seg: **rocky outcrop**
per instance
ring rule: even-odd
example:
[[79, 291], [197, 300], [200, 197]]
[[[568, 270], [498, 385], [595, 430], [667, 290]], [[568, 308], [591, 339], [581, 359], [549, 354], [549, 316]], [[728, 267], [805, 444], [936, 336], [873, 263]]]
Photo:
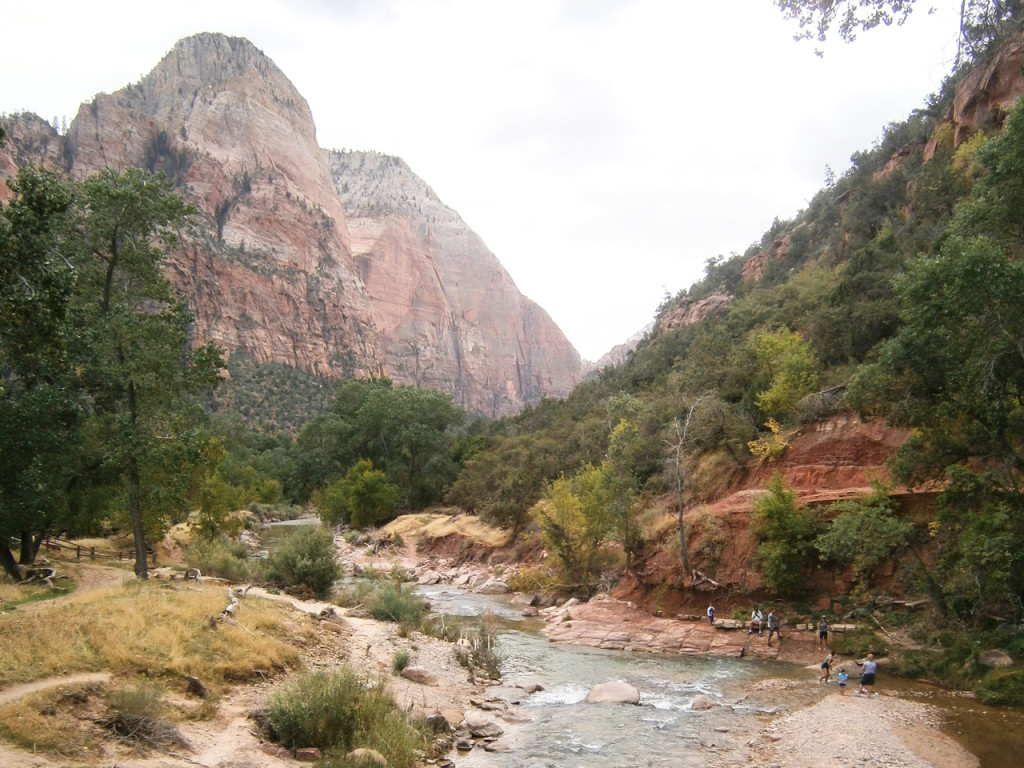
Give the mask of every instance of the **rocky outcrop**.
[[[713, 294], [701, 300], [685, 298], [659, 316], [654, 327], [654, 335], [659, 335], [673, 330], [700, 322], [713, 312], [725, 306], [731, 300], [731, 296], [724, 294]], [[746, 275], [746, 267], [743, 274]]]
[[1024, 78], [1021, 71], [1024, 66], [1024, 34], [1020, 34], [1000, 47], [990, 62], [969, 72], [957, 86], [949, 117], [954, 125], [954, 145], [958, 146], [968, 138], [980, 130], [988, 132], [1001, 126], [1006, 116], [1024, 90]]
[[582, 370], [579, 355], [543, 309], [522, 295], [498, 260], [455, 211], [443, 204], [430, 187], [415, 175], [401, 159], [377, 153], [332, 151], [324, 153], [345, 211], [359, 275], [370, 295], [375, 323], [383, 334], [385, 370], [398, 381], [451, 392], [461, 406], [494, 417], [517, 411], [523, 402], [534, 402], [545, 396], [565, 396], [580, 379]]
[[14, 193], [3, 180], [14, 177], [21, 165], [30, 164], [60, 171], [63, 167], [63, 141], [49, 123], [34, 114], [24, 113], [2, 120], [6, 144], [0, 146], [0, 202], [6, 202]]
[[387, 375], [398, 382], [446, 391], [461, 406], [493, 417], [516, 412], [526, 403], [566, 395], [582, 377], [579, 356], [544, 310], [521, 294], [505, 270], [476, 234], [397, 158], [361, 153], [325, 153], [318, 147], [310, 107], [275, 64], [245, 39], [202, 33], [179, 42], [142, 81], [83, 105], [64, 139], [40, 120], [22, 119], [6, 149], [0, 149], [0, 177], [10, 176], [24, 162], [60, 164], [76, 178], [132, 166], [165, 172], [198, 208], [205, 226], [169, 259], [170, 277], [195, 311], [197, 340], [218, 343], [229, 354], [242, 353], [259, 363], [279, 362], [326, 377]]
[[627, 360], [629, 355], [654, 329], [653, 321], [631, 336], [624, 342], [615, 346], [594, 363], [584, 361], [584, 376], [588, 375], [592, 372], [601, 370], [606, 367], [612, 367], [623, 364]]

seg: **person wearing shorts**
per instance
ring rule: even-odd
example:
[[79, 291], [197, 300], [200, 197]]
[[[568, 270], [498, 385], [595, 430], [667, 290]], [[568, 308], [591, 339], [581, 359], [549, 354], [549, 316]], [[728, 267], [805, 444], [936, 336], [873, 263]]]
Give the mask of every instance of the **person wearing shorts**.
[[827, 648], [828, 644], [827, 642], [829, 630], [829, 624], [826, 618], [823, 614], [818, 626], [818, 638], [816, 648], [818, 646]]
[[833, 655], [830, 650], [829, 654], [821, 664], [821, 674], [818, 682], [828, 683], [830, 681], [831, 671], [831, 667], [833, 660]]
[[842, 667], [839, 672], [838, 677], [838, 682], [840, 695], [845, 695], [845, 692], [848, 679], [848, 674], [845, 667]]
[[877, 664], [874, 660], [873, 654], [870, 652], [864, 662], [857, 662], [858, 666], [862, 666], [863, 670], [857, 695], [862, 695], [867, 690], [868, 696], [872, 695], [875, 683], [875, 678], [877, 670]]

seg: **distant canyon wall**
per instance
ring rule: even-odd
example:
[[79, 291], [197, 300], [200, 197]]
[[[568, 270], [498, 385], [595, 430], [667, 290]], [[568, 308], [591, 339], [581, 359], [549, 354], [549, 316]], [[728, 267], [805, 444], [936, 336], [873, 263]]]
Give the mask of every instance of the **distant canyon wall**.
[[399, 159], [373, 153], [329, 153], [318, 146], [309, 105], [275, 64], [247, 40], [205, 33], [181, 40], [142, 81], [83, 105], [64, 138], [30, 115], [7, 121], [8, 145], [0, 150], [0, 176], [10, 176], [26, 162], [62, 168], [76, 178], [132, 166], [165, 172], [201, 211], [202, 224], [170, 258], [169, 275], [195, 311], [197, 340], [217, 343], [229, 353], [243, 352], [258, 362], [281, 362], [324, 377], [389, 376], [397, 382], [447, 391], [461, 407], [492, 417], [513, 413], [544, 397], [564, 397], [581, 378], [581, 358], [546, 312], [523, 295], [484, 242]]

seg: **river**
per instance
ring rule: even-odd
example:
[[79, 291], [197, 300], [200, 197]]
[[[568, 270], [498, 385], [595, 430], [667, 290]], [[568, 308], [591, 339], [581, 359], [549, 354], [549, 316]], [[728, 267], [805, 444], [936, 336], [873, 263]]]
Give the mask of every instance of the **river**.
[[[770, 661], [645, 655], [552, 644], [541, 634], [542, 622], [520, 617], [520, 609], [502, 597], [479, 595], [444, 586], [419, 587], [435, 612], [464, 617], [493, 616], [503, 660], [503, 686], [488, 691], [488, 696], [518, 702], [531, 721], [524, 724], [499, 723], [506, 731], [500, 740], [510, 751], [489, 753], [479, 749], [458, 755], [459, 767], [589, 768], [734, 765], [735, 750], [776, 717], [837, 693], [835, 685], [816, 685], [816, 670]], [[926, 702], [945, 712], [945, 730], [980, 759], [982, 768], [1018, 768], [1024, 749], [1024, 713], [991, 708], [928, 686], [884, 677], [880, 681], [888, 693]], [[640, 707], [586, 705], [583, 700], [594, 685], [612, 680], [625, 680], [641, 692]], [[722, 706], [706, 711], [691, 710], [695, 695], [703, 694]], [[516, 684], [539, 683], [544, 690], [528, 695]]]

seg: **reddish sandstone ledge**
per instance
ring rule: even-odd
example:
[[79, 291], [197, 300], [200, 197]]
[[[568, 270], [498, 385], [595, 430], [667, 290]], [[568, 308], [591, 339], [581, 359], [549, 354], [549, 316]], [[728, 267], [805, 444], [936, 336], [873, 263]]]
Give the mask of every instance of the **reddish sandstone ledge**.
[[767, 630], [762, 637], [745, 629], [732, 629], [739, 623], [717, 621], [714, 628], [706, 622], [652, 616], [630, 603], [599, 595], [587, 603], [570, 603], [541, 611], [541, 615], [547, 623], [544, 632], [550, 641], [605, 649], [670, 655], [768, 658], [803, 663], [814, 662], [820, 654], [814, 647], [814, 633], [782, 627], [782, 642], [774, 638], [771, 647], [767, 643]]

